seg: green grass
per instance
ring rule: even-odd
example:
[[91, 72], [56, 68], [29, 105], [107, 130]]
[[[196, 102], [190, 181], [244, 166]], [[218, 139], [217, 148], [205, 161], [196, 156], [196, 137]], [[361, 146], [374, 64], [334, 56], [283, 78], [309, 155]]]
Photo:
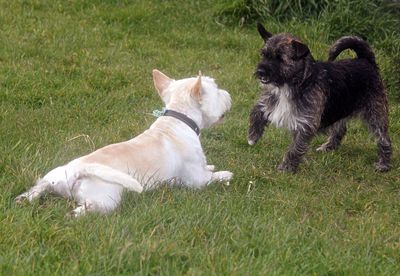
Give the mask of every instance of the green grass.
[[[325, 140], [323, 136], [316, 137], [297, 175], [277, 173], [276, 169], [290, 141], [286, 131], [269, 128], [261, 141], [253, 148], [246, 143], [248, 113], [258, 96], [258, 83], [252, 76], [262, 42], [253, 26], [225, 25], [218, 21], [219, 4], [212, 1], [0, 1], [0, 275], [94, 274], [239, 275], [400, 275], [400, 170], [399, 151], [400, 125], [398, 53], [390, 47], [399, 44], [396, 35], [388, 45], [378, 40], [371, 41], [386, 84], [390, 100], [390, 132], [393, 143], [393, 169], [381, 175], [372, 168], [376, 157], [376, 146], [364, 127], [357, 121], [352, 122], [342, 147], [334, 153], [318, 154], [314, 149]], [[73, 202], [50, 196], [29, 205], [17, 206], [13, 201], [14, 197], [32, 185], [35, 179], [52, 168], [107, 144], [128, 139], [144, 131], [154, 120], [150, 113], [162, 105], [153, 87], [151, 72], [155, 67], [176, 78], [196, 75], [199, 70], [214, 77], [219, 85], [232, 93], [233, 105], [225, 124], [203, 131], [201, 138], [208, 160], [218, 168], [233, 171], [236, 176], [229, 186], [218, 184], [199, 191], [165, 187], [141, 194], [126, 194], [120, 208], [110, 216], [90, 215], [76, 220], [64, 217], [73, 207]], [[327, 22], [322, 19], [312, 22], [291, 20], [280, 22], [271, 18], [264, 23], [274, 32], [294, 32], [307, 42], [316, 58], [325, 60], [332, 39], [326, 31]]]

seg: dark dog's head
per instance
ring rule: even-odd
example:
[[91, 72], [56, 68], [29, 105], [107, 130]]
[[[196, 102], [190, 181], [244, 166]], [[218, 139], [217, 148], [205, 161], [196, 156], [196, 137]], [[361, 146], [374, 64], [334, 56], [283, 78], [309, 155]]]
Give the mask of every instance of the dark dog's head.
[[285, 84], [300, 85], [310, 74], [309, 70], [310, 63], [314, 61], [308, 47], [293, 35], [284, 33], [275, 35], [270, 34], [260, 23], [257, 26], [258, 31], [265, 42], [264, 46], [261, 50], [261, 60], [256, 69], [255, 76], [264, 84], [272, 84], [277, 86], [281, 86]]

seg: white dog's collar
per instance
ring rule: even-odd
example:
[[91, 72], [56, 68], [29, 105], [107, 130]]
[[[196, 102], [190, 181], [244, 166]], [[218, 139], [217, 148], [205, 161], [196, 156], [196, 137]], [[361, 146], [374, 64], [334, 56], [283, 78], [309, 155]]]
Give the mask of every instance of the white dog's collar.
[[195, 131], [198, 136], [200, 135], [200, 129], [196, 123], [190, 118], [184, 114], [173, 110], [170, 110], [166, 109], [162, 115], [163, 116], [170, 116], [175, 118], [178, 119], [186, 124]]
[[200, 135], [200, 129], [196, 123], [190, 118], [184, 114], [173, 110], [169, 110], [164, 107], [162, 110], [154, 110], [152, 113], [152, 115], [158, 118], [162, 116], [170, 116], [175, 118], [178, 119], [186, 124], [195, 131], [198, 136]]

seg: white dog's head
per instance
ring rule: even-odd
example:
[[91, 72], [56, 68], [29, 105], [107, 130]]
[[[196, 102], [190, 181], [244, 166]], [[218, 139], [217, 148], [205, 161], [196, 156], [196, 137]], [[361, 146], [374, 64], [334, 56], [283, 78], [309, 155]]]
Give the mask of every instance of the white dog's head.
[[172, 109], [176, 111], [182, 112], [197, 122], [200, 128], [208, 127], [215, 123], [222, 121], [225, 112], [229, 110], [231, 106], [231, 98], [228, 92], [219, 88], [212, 78], [199, 75], [197, 78], [188, 78], [179, 80], [175, 80], [170, 78], [158, 70], [153, 70], [153, 76], [154, 84], [167, 109]]

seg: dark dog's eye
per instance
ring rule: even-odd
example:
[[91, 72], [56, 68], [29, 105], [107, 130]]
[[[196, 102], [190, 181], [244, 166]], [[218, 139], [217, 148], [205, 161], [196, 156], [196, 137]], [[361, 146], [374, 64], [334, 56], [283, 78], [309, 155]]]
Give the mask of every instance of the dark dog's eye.
[[260, 52], [260, 56], [264, 58], [267, 58], [267, 53], [266, 52], [261, 50]]
[[271, 54], [270, 53], [265, 51], [261, 51], [261, 56], [266, 59], [273, 59]]
[[278, 62], [283, 60], [281, 55], [278, 54], [274, 54], [270, 52], [262, 50], [260, 53], [262, 57], [262, 58], [266, 59], [270, 61], [278, 61]]

